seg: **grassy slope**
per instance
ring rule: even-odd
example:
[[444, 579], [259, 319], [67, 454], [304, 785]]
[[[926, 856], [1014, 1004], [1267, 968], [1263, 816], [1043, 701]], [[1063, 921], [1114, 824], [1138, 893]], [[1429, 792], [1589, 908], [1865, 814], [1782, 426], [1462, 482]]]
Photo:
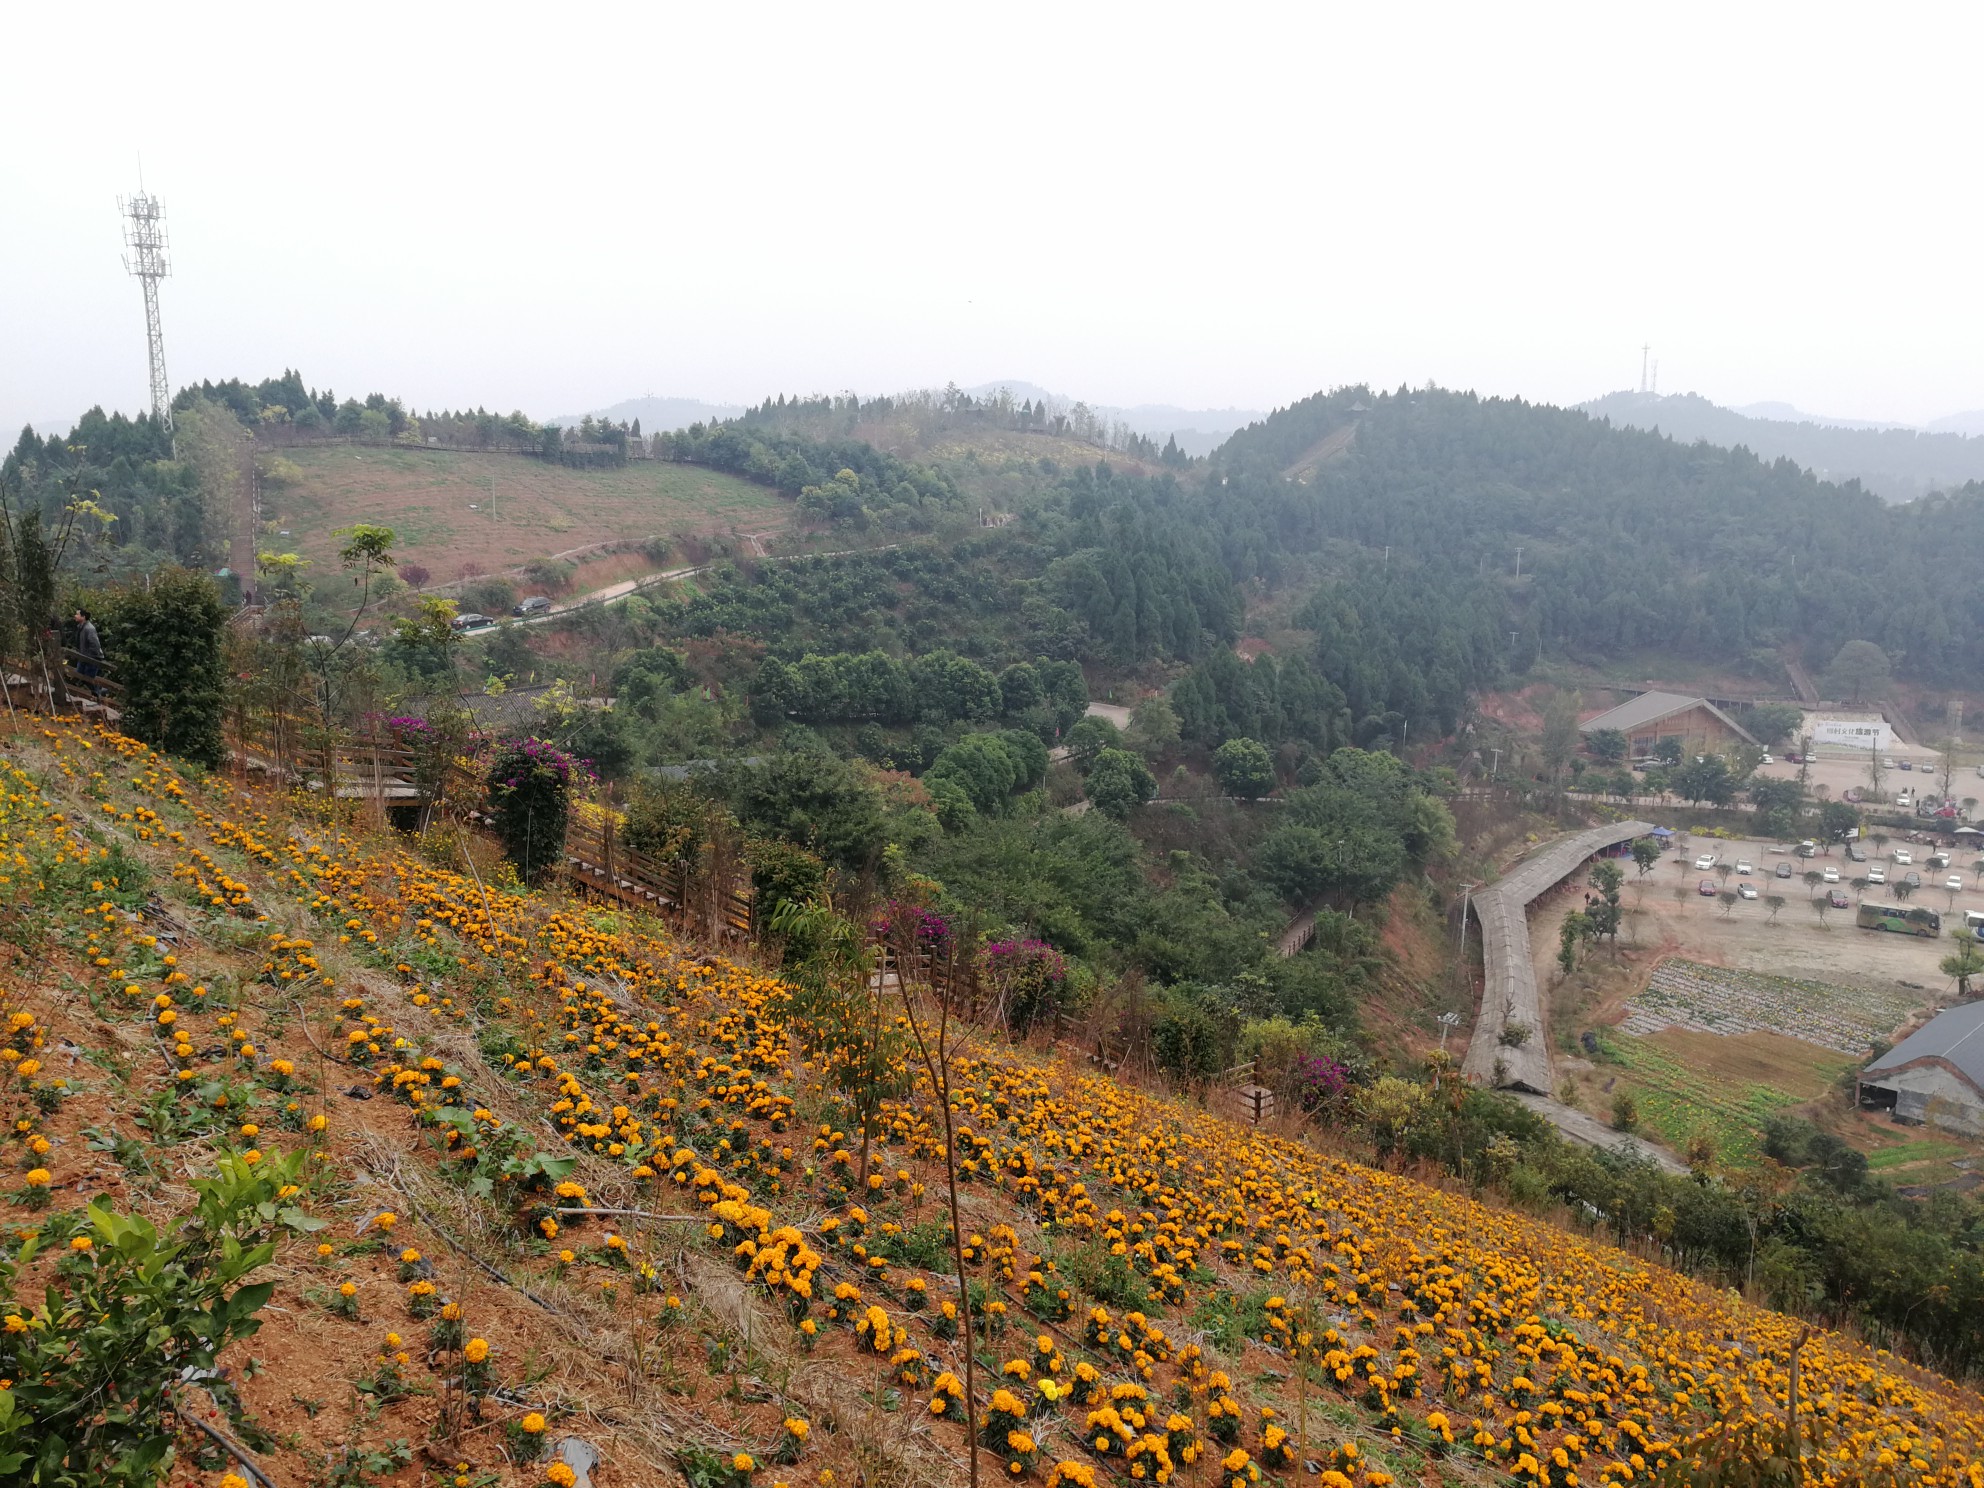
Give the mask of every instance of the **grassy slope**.
[[[2, 1012], [25, 1011], [47, 1069], [0, 1092], [1, 1117], [47, 1136], [58, 1206], [99, 1190], [156, 1215], [185, 1202], [182, 1178], [228, 1146], [292, 1147], [309, 1112], [327, 1111], [326, 1156], [301, 1204], [331, 1227], [280, 1246], [264, 1332], [223, 1359], [267, 1437], [275, 1480], [300, 1484], [329, 1447], [429, 1442], [452, 1355], [428, 1353], [429, 1324], [410, 1318], [398, 1250], [418, 1249], [512, 1398], [487, 1405], [485, 1424], [381, 1481], [435, 1481], [425, 1467], [466, 1462], [481, 1488], [541, 1481], [541, 1470], [505, 1460], [500, 1426], [534, 1407], [604, 1450], [607, 1484], [665, 1482], [687, 1452], [768, 1454], [789, 1415], [814, 1423], [798, 1463], [756, 1472], [756, 1484], [962, 1482], [960, 1432], [929, 1412], [926, 1372], [962, 1364], [932, 1317], [946, 1290], [937, 1121], [925, 1094], [890, 1109], [871, 1190], [852, 1194], [847, 1114], [798, 1052], [780, 984], [623, 917], [497, 887], [428, 866], [384, 833], [325, 821], [322, 806], [182, 777], [129, 741], [57, 728], [14, 737], [0, 756]], [[1474, 1416], [1507, 1441], [1522, 1374], [1548, 1393], [1579, 1387], [1610, 1398], [1583, 1480], [1626, 1451], [1622, 1419], [1665, 1441], [1735, 1407], [1733, 1388], [1782, 1393], [1784, 1351], [1798, 1326], [1616, 1250], [984, 1039], [953, 1087], [976, 1178], [961, 1194], [974, 1280], [1005, 1308], [979, 1349], [986, 1397], [1006, 1360], [1054, 1361], [1064, 1382], [1088, 1367], [1126, 1413], [1147, 1390], [1152, 1432], [1203, 1433], [1225, 1369], [1244, 1412], [1238, 1447], [1256, 1457], [1297, 1414], [1273, 1298], [1316, 1300], [1328, 1369], [1306, 1401], [1309, 1456], [1359, 1445], [1358, 1488], [1400, 1481], [1505, 1482], [1513, 1451], [1486, 1465], [1465, 1454]], [[1984, 1411], [1975, 1395], [1890, 1366], [1847, 1340], [1822, 1334], [1803, 1357], [1809, 1401], [1853, 1434], [1855, 1456], [1889, 1444], [1951, 1466], [1984, 1453]], [[696, 1218], [691, 1224], [568, 1216], [554, 1239], [532, 1229], [552, 1199], [505, 1185], [483, 1200], [463, 1186], [472, 1165], [421, 1122], [400, 1067], [426, 1071], [425, 1103], [476, 1110], [475, 1146], [570, 1153], [591, 1204]], [[1065, 1459], [1104, 1483], [1129, 1481], [1121, 1453], [1095, 1457], [1097, 1403], [1054, 1402], [1009, 1373], [1042, 1454], [1032, 1482]], [[380, 1409], [356, 1393], [392, 1328], [405, 1339], [414, 1394]], [[112, 847], [149, 863], [160, 918], [103, 909], [106, 893], [136, 904], [133, 884], [96, 880]], [[85, 1125], [142, 1137], [133, 1116], [149, 1100], [171, 1111], [177, 1140], [93, 1149]], [[1028, 1317], [1028, 1271], [1069, 1292], [1066, 1318]], [[186, 1056], [154, 1037], [155, 994], [178, 1001]], [[894, 1335], [880, 1357], [848, 1326], [873, 1305]], [[808, 1275], [816, 1343], [793, 1325], [796, 1273]], [[355, 1283], [361, 1319], [333, 1316], [323, 1304], [340, 1280]], [[1425, 1423], [1441, 1408], [1464, 1445], [1448, 1461]], [[44, 1118], [27, 1088], [60, 1072], [67, 1090]], [[256, 1051], [228, 1056], [224, 1007]], [[235, 1087], [224, 1109], [197, 1094], [213, 1079]], [[747, 1274], [749, 1238], [781, 1255]], [[301, 1089], [279, 1090], [274, 1059], [291, 1060]], [[384, 1208], [399, 1217], [388, 1241], [365, 1223]], [[1139, 1304], [1157, 1331], [1126, 1347]]]
[[[493, 573], [565, 550], [612, 539], [729, 529], [769, 533], [785, 526], [793, 506], [774, 491], [719, 472], [658, 462], [632, 462], [618, 469], [578, 470], [519, 456], [330, 445], [282, 451], [304, 473], [301, 481], [265, 490], [265, 516], [294, 536], [262, 540], [313, 559], [319, 576], [336, 567], [334, 530], [359, 521], [391, 525], [400, 536], [400, 561], [425, 565], [439, 581], [457, 578], [466, 563]], [[495, 516], [488, 514], [491, 480], [495, 482]]]

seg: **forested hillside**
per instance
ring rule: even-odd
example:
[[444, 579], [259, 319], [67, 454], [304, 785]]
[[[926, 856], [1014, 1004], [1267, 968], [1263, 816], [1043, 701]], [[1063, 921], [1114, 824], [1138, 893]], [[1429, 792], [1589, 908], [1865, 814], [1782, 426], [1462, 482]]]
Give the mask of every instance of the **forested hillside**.
[[1984, 592], [1961, 578], [1961, 558], [1984, 540], [1984, 489], [1976, 486], [1892, 507], [1858, 488], [1824, 483], [1791, 463], [1608, 425], [1577, 412], [1433, 389], [1380, 394], [1356, 387], [1314, 396], [1233, 437], [1213, 458], [1223, 502], [1283, 485], [1282, 470], [1323, 438], [1354, 424], [1354, 437], [1303, 486], [1284, 488], [1280, 504], [1294, 522], [1358, 544], [1466, 573], [1511, 576], [1521, 546], [1524, 583], [1506, 585], [1517, 657], [1558, 650], [1590, 660], [1655, 646], [1717, 666], [1755, 650], [1792, 645], [1822, 663], [1845, 639], [1862, 638], [1883, 646], [1905, 675], [1945, 685], [1976, 676], [1984, 665]]

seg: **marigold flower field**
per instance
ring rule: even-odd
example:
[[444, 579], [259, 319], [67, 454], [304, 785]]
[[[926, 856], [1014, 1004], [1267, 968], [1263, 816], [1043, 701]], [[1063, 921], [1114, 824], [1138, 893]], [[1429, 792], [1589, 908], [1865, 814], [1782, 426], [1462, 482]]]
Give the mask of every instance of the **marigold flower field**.
[[[980, 1034], [951, 1074], [969, 1309], [949, 1263], [942, 1114], [909, 1070], [861, 1175], [859, 1134], [776, 976], [629, 915], [439, 867], [383, 828], [333, 821], [329, 807], [193, 776], [115, 734], [54, 726], [23, 731], [0, 754], [0, 892], [9, 961], [0, 967], [9, 1142], [0, 1214], [8, 1232], [61, 1236], [25, 1266], [4, 1309], [0, 1367], [94, 1256], [86, 1200], [167, 1216], [186, 1173], [224, 1158], [281, 1172], [273, 1296], [260, 1333], [221, 1358], [240, 1406], [220, 1412], [283, 1483], [332, 1480], [488, 1485], [574, 1481], [565, 1438], [598, 1448], [597, 1483], [844, 1484], [965, 1480], [965, 1349], [974, 1348], [980, 1477], [1047, 1485], [1464, 1482], [1565, 1486], [1648, 1482], [1730, 1432], [1783, 1418], [1800, 1324], [1563, 1229], [1340, 1159]], [[1801, 1424], [1810, 1483], [1984, 1484], [1984, 1409], [1974, 1391], [1821, 1332], [1801, 1351]], [[190, 1430], [167, 1471], [171, 1482], [219, 1483], [236, 1465]]]

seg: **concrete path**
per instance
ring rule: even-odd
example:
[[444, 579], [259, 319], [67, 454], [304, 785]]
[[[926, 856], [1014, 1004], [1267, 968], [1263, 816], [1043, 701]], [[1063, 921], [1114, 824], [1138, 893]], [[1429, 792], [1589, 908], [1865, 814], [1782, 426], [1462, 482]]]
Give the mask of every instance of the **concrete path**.
[[1579, 1144], [1603, 1150], [1622, 1147], [1635, 1156], [1649, 1160], [1668, 1173], [1679, 1175], [1689, 1172], [1686, 1165], [1666, 1149], [1637, 1136], [1616, 1131], [1610, 1125], [1583, 1111], [1563, 1104], [1555, 1099], [1521, 1090], [1509, 1092], [1524, 1105], [1553, 1124], [1564, 1137]]
[[[1544, 845], [1495, 883], [1473, 893], [1472, 908], [1481, 925], [1484, 951], [1484, 989], [1473, 1035], [1461, 1069], [1468, 1078], [1484, 1085], [1517, 1086], [1547, 1097], [1555, 1087], [1548, 1037], [1530, 949], [1526, 913], [1529, 903], [1579, 869], [1588, 857], [1607, 847], [1653, 832], [1652, 823], [1629, 821], [1580, 831]], [[1525, 1025], [1530, 1033], [1520, 1044], [1504, 1044], [1503, 1029], [1513, 1024]]]

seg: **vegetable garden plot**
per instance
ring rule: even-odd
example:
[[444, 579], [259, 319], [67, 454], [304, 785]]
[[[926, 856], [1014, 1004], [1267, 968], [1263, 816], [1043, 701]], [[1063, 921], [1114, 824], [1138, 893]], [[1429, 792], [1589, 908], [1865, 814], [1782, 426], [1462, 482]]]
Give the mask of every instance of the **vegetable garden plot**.
[[1619, 1027], [1623, 1032], [1645, 1036], [1671, 1026], [1725, 1036], [1767, 1030], [1857, 1058], [1875, 1041], [1886, 1037], [1916, 1009], [1919, 1000], [1910, 992], [1866, 986], [1855, 987], [1706, 965], [1670, 957], [1656, 967], [1646, 989], [1628, 1003], [1629, 1015]]

